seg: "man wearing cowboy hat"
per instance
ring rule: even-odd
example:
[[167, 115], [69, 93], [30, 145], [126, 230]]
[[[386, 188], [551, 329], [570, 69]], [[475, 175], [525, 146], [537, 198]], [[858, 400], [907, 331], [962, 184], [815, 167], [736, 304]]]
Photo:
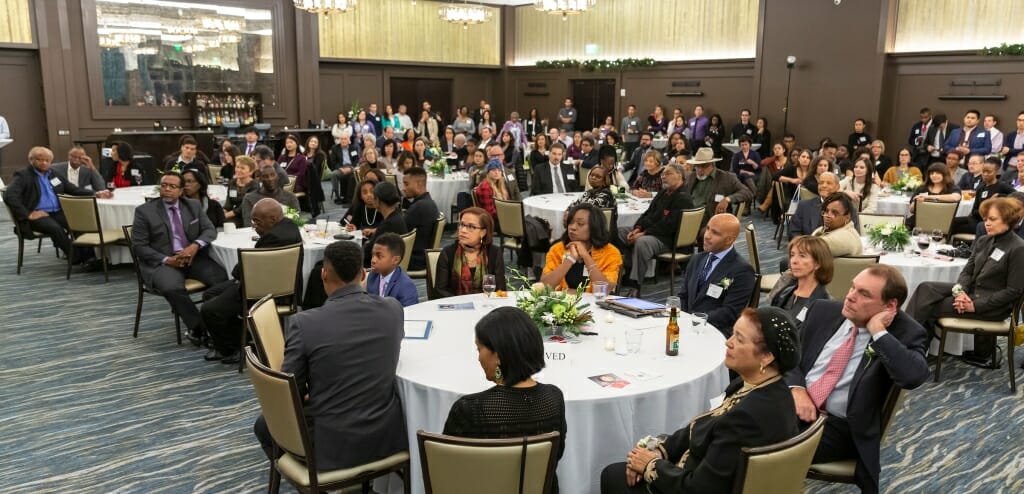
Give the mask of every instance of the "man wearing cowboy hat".
[[698, 149], [694, 156], [687, 162], [693, 166], [693, 172], [687, 177], [684, 189], [692, 198], [694, 204], [698, 207], [704, 204], [705, 212], [702, 227], [714, 215], [728, 211], [731, 204], [750, 201], [754, 198], [750, 189], [742, 184], [733, 173], [717, 169], [714, 163], [722, 159], [715, 158], [712, 148], [703, 147]]

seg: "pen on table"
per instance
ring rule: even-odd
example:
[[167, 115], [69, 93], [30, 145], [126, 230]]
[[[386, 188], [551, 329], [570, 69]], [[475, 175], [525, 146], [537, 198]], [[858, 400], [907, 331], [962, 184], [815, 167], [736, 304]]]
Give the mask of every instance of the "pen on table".
[[599, 334], [597, 332], [593, 332], [581, 331], [582, 332], [578, 333], [582, 335], [595, 336]]

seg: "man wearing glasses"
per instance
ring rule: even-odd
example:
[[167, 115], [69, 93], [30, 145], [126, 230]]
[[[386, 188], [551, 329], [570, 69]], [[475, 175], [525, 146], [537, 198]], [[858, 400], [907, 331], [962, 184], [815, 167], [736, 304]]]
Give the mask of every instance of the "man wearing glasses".
[[208, 286], [213, 286], [228, 279], [224, 269], [208, 256], [208, 246], [216, 238], [217, 232], [198, 201], [182, 197], [183, 180], [180, 174], [166, 173], [160, 180], [160, 200], [148, 202], [136, 208], [132, 230], [132, 247], [136, 252], [144, 282], [164, 296], [175, 313], [181, 317], [188, 329], [188, 339], [198, 345], [201, 341], [203, 331], [200, 314], [185, 288], [185, 279], [194, 279]]

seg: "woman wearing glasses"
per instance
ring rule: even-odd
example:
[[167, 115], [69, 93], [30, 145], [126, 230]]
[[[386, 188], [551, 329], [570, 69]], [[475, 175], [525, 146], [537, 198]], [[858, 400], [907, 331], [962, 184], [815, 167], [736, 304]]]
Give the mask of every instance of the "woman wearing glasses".
[[436, 266], [435, 281], [435, 289], [444, 297], [478, 293], [482, 293], [484, 275], [494, 275], [497, 290], [506, 290], [505, 271], [501, 249], [493, 243], [494, 232], [492, 218], [483, 208], [471, 207], [462, 211], [457, 226], [457, 241], [442, 250]]

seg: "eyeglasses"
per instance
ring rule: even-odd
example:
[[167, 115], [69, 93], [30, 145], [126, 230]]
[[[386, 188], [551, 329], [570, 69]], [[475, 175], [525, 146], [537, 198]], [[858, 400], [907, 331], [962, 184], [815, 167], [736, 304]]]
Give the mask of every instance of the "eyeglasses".
[[174, 189], [179, 189], [181, 186], [177, 184], [169, 183], [161, 183], [160, 186], [161, 188]]
[[461, 229], [464, 229], [472, 231], [480, 230], [484, 230], [485, 228], [480, 226], [467, 223], [463, 222], [459, 222], [457, 226]]
[[837, 217], [846, 215], [847, 213], [845, 212], [832, 209], [826, 209], [821, 212], [822, 216], [828, 216]]

